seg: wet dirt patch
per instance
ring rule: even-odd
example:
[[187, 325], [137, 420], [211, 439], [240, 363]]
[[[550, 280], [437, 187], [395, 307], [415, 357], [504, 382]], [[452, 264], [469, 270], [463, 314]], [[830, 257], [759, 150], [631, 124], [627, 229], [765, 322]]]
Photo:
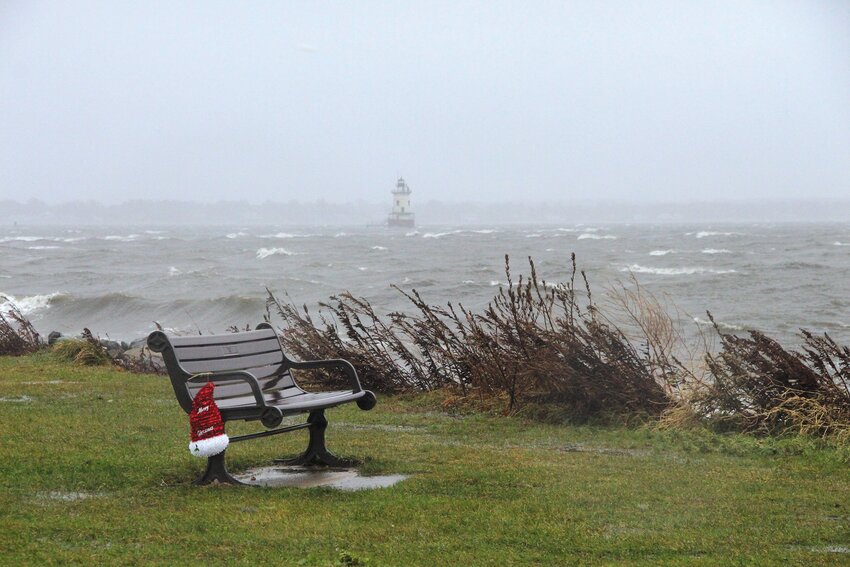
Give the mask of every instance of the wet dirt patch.
[[361, 476], [356, 469], [269, 466], [252, 469], [240, 474], [233, 475], [237, 479], [248, 484], [266, 487], [282, 487], [307, 488], [325, 487], [348, 491], [354, 491], [390, 487], [406, 479], [410, 475], [401, 475]]
[[569, 444], [559, 447], [555, 449], [562, 452], [571, 452], [592, 453], [608, 455], [631, 456], [645, 456], [651, 453], [647, 450], [631, 449], [624, 449], [604, 447], [585, 446], [581, 444]]
[[813, 548], [812, 551], [822, 553], [850, 554], [850, 547], [844, 546], [838, 546], [832, 545], [830, 546], [826, 546]]
[[60, 501], [70, 502], [103, 496], [103, 494], [80, 491], [52, 491], [45, 493], [40, 493], [37, 495], [39, 498]]
[[343, 422], [338, 422], [336, 426], [343, 426], [347, 429], [360, 430], [370, 430], [396, 433], [401, 432], [422, 432], [425, 428], [416, 426], [398, 425], [372, 424], [358, 424]]
[[14, 397], [0, 397], [0, 403], [28, 403], [34, 401], [32, 397], [24, 395], [20, 396]]
[[56, 380], [38, 381], [28, 381], [20, 382], [20, 384], [29, 385], [47, 385], [70, 384], [80, 384], [83, 382], [77, 381], [70, 381], [60, 380]]

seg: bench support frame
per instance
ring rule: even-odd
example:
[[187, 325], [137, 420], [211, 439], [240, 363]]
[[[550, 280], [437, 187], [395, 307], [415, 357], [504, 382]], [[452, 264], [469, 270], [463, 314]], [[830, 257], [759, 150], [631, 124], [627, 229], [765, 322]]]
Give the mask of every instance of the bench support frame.
[[273, 463], [291, 466], [319, 466], [339, 468], [351, 467], [358, 464], [357, 460], [343, 459], [328, 451], [325, 442], [325, 433], [328, 423], [323, 409], [311, 410], [307, 421], [309, 433], [309, 440], [307, 449], [297, 457], [286, 459], [275, 459]]
[[[254, 438], [278, 434], [306, 428], [309, 432], [309, 440], [307, 449], [299, 455], [293, 458], [272, 460], [274, 463], [289, 466], [316, 466], [336, 468], [345, 468], [355, 466], [360, 463], [355, 460], [341, 458], [333, 454], [326, 448], [325, 433], [328, 423], [323, 409], [310, 411], [307, 422], [302, 424], [281, 428], [275, 430], [240, 436], [231, 438], [231, 443]], [[193, 482], [194, 485], [206, 485], [216, 483], [220, 484], [247, 485], [234, 477], [227, 471], [225, 461], [225, 451], [216, 455], [209, 457], [204, 473]]]
[[194, 485], [206, 485], [215, 483], [222, 484], [242, 485], [245, 484], [230, 475], [226, 469], [225, 460], [225, 451], [216, 455], [209, 457], [207, 461], [207, 465], [204, 473], [193, 482]]

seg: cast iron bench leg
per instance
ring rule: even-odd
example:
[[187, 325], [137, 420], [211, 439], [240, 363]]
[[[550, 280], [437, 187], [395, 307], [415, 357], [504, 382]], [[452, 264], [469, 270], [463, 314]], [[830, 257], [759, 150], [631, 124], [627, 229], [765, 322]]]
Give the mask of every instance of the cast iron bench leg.
[[221, 484], [227, 484], [240, 485], [244, 484], [230, 475], [226, 469], [225, 462], [225, 450], [220, 453], [208, 458], [206, 469], [204, 473], [192, 483], [195, 485], [205, 485], [217, 482]]
[[314, 410], [309, 413], [308, 421], [309, 441], [308, 448], [297, 457], [289, 459], [275, 459], [273, 463], [294, 466], [312, 466], [347, 467], [358, 465], [356, 460], [341, 459], [327, 450], [325, 443], [325, 432], [328, 422], [324, 415], [324, 410]]

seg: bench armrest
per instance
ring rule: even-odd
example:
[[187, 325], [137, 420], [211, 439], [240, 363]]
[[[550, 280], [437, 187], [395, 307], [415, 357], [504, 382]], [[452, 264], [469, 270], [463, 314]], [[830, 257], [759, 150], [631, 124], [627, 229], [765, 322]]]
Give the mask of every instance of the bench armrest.
[[321, 368], [331, 368], [333, 367], [342, 368], [352, 383], [352, 390], [354, 393], [362, 391], [362, 387], [359, 380], [356, 370], [351, 363], [343, 359], [325, 359], [327, 360], [305, 361], [301, 362], [289, 361], [289, 367], [295, 369], [305, 370]]
[[227, 371], [225, 372], [212, 372], [195, 374], [186, 381], [186, 387], [188, 392], [188, 382], [196, 383], [201, 381], [216, 382], [231, 380], [241, 380], [249, 384], [254, 395], [258, 407], [266, 407], [265, 401], [261, 387], [255, 376], [246, 371]]

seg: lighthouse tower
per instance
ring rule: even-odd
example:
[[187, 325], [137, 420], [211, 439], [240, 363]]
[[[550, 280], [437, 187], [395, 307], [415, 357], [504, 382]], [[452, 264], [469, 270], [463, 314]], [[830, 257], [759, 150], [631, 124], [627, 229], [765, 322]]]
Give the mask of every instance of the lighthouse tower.
[[393, 207], [388, 219], [388, 226], [395, 227], [412, 227], [415, 225], [414, 216], [410, 206], [410, 198], [411, 190], [402, 177], [400, 177], [397, 182], [396, 187], [392, 190], [393, 200]]

